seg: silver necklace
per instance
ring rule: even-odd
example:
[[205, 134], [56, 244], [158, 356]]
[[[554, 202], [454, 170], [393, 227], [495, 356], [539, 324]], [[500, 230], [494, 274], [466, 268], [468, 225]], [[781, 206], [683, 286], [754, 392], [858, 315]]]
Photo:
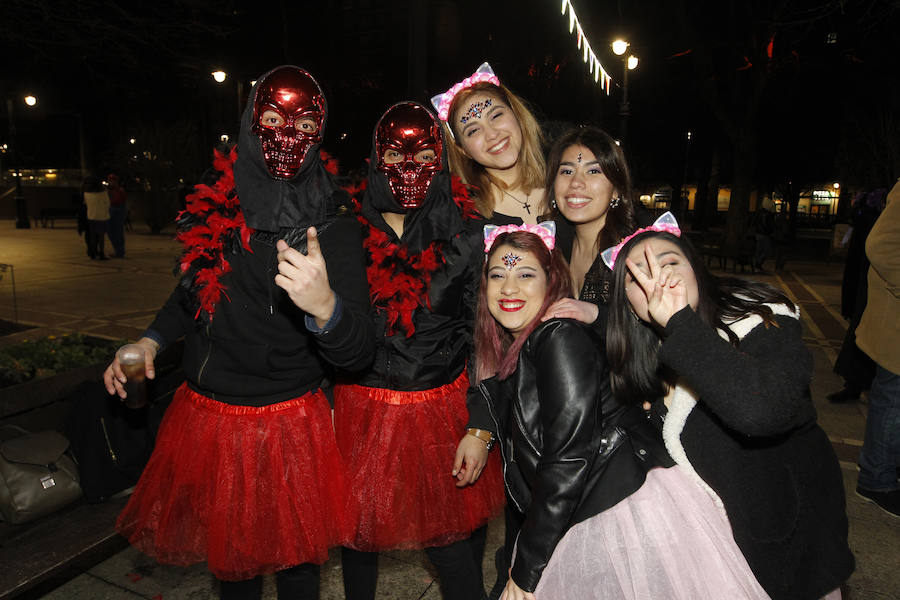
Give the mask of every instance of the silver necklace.
[[530, 194], [526, 194], [526, 198], [525, 201], [520, 200], [499, 186], [495, 185], [502, 193], [511, 198], [518, 203], [525, 209], [527, 214], [530, 215], [530, 205], [528, 201]]

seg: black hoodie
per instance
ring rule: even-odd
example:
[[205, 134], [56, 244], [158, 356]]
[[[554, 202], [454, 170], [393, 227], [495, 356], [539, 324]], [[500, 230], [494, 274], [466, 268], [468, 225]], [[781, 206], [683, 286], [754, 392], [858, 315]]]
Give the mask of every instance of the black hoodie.
[[[377, 301], [374, 306], [376, 339], [376, 353], [373, 365], [357, 383], [367, 386], [405, 391], [417, 391], [430, 389], [451, 383], [461, 374], [472, 352], [472, 334], [478, 285], [483, 260], [482, 239], [483, 220], [479, 215], [465, 216], [454, 200], [445, 151], [441, 170], [434, 175], [421, 208], [406, 211], [397, 204], [385, 175], [375, 167], [378, 162], [373, 150], [370, 162], [367, 186], [361, 201], [361, 216], [374, 227], [387, 235], [391, 242], [405, 247], [410, 254], [419, 253], [433, 242], [438, 242], [444, 263], [432, 273], [426, 299], [413, 313], [415, 332], [409, 338], [402, 329], [389, 335], [386, 311]], [[398, 238], [382, 217], [382, 212], [406, 213], [402, 238]], [[371, 262], [371, 256], [366, 256], [367, 264]]]
[[[223, 255], [231, 270], [219, 279], [225, 288], [223, 297], [209, 318], [198, 312], [195, 294], [197, 269], [189, 269], [145, 334], [164, 345], [185, 335], [184, 369], [190, 386], [206, 396], [231, 404], [262, 406], [294, 398], [319, 387], [330, 366], [351, 370], [364, 369], [372, 359], [374, 339], [358, 224], [343, 204], [346, 200], [323, 167], [317, 145], [309, 151], [298, 174], [292, 180], [275, 180], [268, 174], [258, 138], [250, 130], [257, 83], [242, 118], [234, 176], [241, 207], [248, 225], [256, 230], [250, 237], [250, 252], [238, 242], [227, 245]], [[305, 231], [311, 224], [317, 227], [331, 287], [339, 299], [334, 316], [323, 332], [310, 331], [305, 315], [273, 281], [277, 271], [276, 239], [285, 239], [295, 247], [305, 251]], [[181, 230], [198, 224], [182, 218]]]

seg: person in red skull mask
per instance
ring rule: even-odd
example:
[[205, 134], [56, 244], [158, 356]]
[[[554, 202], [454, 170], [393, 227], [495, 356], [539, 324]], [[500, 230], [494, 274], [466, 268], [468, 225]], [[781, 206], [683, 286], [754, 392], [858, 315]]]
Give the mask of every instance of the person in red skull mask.
[[[350, 520], [345, 511], [346, 483], [333, 429], [330, 405], [320, 386], [332, 367], [360, 370], [370, 363], [374, 342], [360, 234], [345, 193], [336, 187], [318, 152], [327, 113], [323, 92], [310, 74], [298, 67], [281, 66], [259, 78], [243, 115], [237, 148], [215, 156], [213, 181], [197, 186], [179, 217], [177, 238], [185, 245], [180, 261], [181, 281], [138, 343], [145, 349], [147, 378], [153, 378], [153, 359], [161, 348], [185, 336], [183, 367], [187, 381], [178, 389], [161, 425], [154, 452], [130, 500], [117, 521], [117, 530], [135, 546], [163, 563], [181, 565], [204, 561], [219, 581], [222, 599], [261, 597], [261, 574], [277, 572], [278, 598], [318, 598], [319, 566], [328, 559], [328, 548], [348, 542]], [[108, 391], [126, 397], [122, 368], [115, 359], [103, 375]]]
[[374, 129], [374, 149], [364, 190], [358, 196], [358, 218], [362, 225], [370, 295], [377, 332], [374, 365], [351, 383], [339, 383], [335, 388], [335, 426], [338, 443], [348, 467], [351, 512], [357, 516], [352, 538], [342, 552], [344, 584], [347, 600], [373, 599], [375, 594], [379, 550], [423, 548], [437, 571], [445, 600], [477, 600], [484, 597], [481, 567], [487, 520], [500, 512], [505, 501], [498, 461], [487, 453], [493, 440], [487, 433], [474, 430], [466, 436], [468, 375], [465, 368], [472, 349], [472, 329], [481, 260], [481, 220], [462, 182], [450, 179], [439, 121], [423, 105], [403, 101], [387, 110]]

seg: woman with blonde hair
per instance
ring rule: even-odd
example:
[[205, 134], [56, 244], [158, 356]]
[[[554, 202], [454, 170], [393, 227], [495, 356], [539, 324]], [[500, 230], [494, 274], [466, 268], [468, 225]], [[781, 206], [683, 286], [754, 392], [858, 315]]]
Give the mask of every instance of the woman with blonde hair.
[[541, 144], [543, 138], [540, 127], [525, 102], [501, 83], [486, 61], [473, 75], [457, 83], [446, 92], [431, 99], [444, 126], [447, 137], [454, 142], [447, 145], [450, 170], [466, 184], [477, 189], [476, 208], [484, 217], [495, 224], [525, 223], [536, 224], [539, 216], [547, 212], [543, 196], [545, 165]]

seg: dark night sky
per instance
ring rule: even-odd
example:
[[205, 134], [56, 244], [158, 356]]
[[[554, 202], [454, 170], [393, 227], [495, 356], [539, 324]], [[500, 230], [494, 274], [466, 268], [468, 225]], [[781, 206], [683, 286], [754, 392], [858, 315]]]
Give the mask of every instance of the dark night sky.
[[[90, 164], [102, 168], [115, 162], [124, 140], [136, 134], [170, 136], [195, 128], [204, 139], [197, 143], [197, 169], [219, 131], [236, 132], [239, 94], [245, 99], [249, 81], [277, 64], [294, 63], [310, 69], [325, 87], [331, 109], [325, 144], [351, 169], [367, 155], [372, 126], [386, 107], [405, 98], [424, 101], [473, 71], [484, 59], [490, 61], [503, 82], [532, 102], [543, 121], [594, 122], [616, 133], [622, 64], [607, 46], [618, 33], [628, 37], [641, 61], [628, 82], [632, 112], [627, 149], [639, 179], [671, 180], [682, 170], [686, 130], [719, 136], [695, 79], [690, 38], [673, 15], [681, 4], [705, 41], [729, 39], [728, 1], [646, 0], [572, 0], [600, 61], [615, 79], [611, 96], [592, 82], [556, 0], [428, 1], [327, 0], [319, 2], [251, 2], [243, 0], [161, 0], [143, 4], [97, 0], [63, 3], [47, 0], [4, 0], [0, 5], [0, 87], [5, 98], [27, 90], [41, 98], [37, 111], [16, 110], [24, 166], [78, 166], [76, 113], [83, 119]], [[790, 17], [801, 23], [784, 28], [777, 47], [796, 57], [797, 68], [773, 74], [763, 105], [766, 117], [761, 127], [770, 146], [765, 155], [780, 158], [785, 145], [808, 139], [816, 170], [835, 170], [833, 154], [838, 150], [848, 97], [856, 94], [896, 93], [898, 38], [886, 15], [896, 23], [896, 1], [823, 2], [762, 2], [776, 6], [836, 6], [827, 15], [801, 22], [812, 13], [797, 10]], [[714, 51], [716, 61], [739, 68], [744, 58], [725, 48]], [[230, 74], [225, 85], [216, 85], [208, 73], [219, 66]], [[425, 33], [410, 39], [410, 22], [426, 23]], [[410, 77], [411, 65], [421, 65], [421, 78]], [[836, 32], [837, 44], [825, 44], [827, 33]], [[428, 5], [423, 16], [413, 8]]]

